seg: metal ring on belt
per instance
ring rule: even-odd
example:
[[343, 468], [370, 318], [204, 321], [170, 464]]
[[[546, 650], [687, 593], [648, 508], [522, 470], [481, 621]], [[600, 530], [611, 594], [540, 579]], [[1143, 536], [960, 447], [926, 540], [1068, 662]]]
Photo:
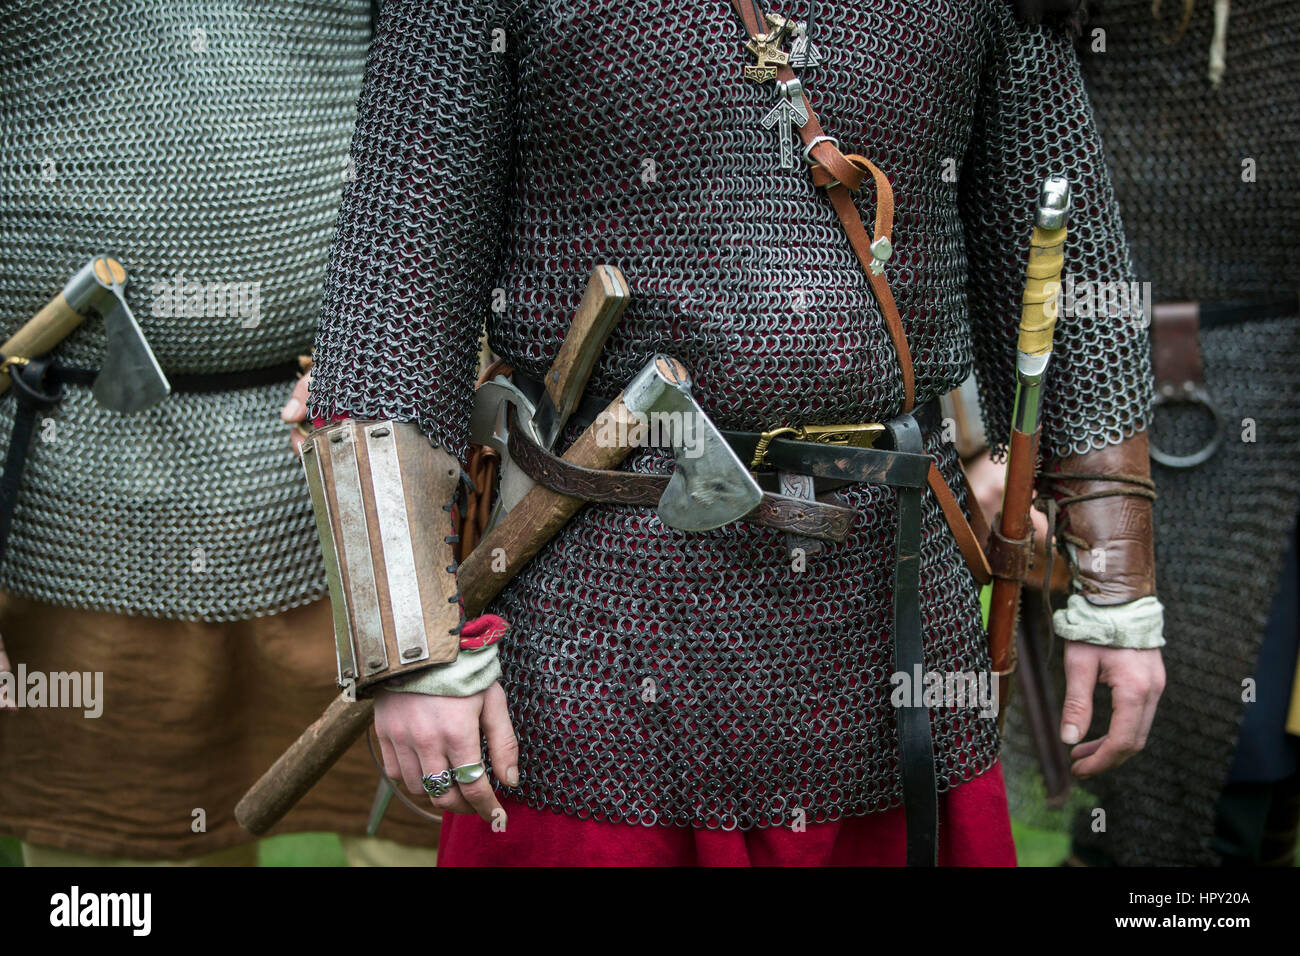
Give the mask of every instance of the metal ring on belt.
[[1188, 469], [1196, 467], [1208, 461], [1221, 446], [1226, 427], [1226, 422], [1204, 388], [1199, 386], [1192, 386], [1181, 392], [1168, 393], [1163, 390], [1157, 392], [1153, 402], [1153, 409], [1164, 405], [1183, 404], [1199, 405], [1208, 410], [1213, 417], [1215, 425], [1214, 433], [1204, 446], [1192, 454], [1179, 456], [1166, 453], [1157, 447], [1153, 437], [1149, 439], [1149, 454], [1152, 460], [1166, 467], [1177, 469]]

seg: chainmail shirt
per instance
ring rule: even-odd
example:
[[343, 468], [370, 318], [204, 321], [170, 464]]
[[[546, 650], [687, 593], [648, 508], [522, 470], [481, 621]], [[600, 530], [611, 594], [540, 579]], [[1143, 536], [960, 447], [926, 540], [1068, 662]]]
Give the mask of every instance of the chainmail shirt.
[[[1220, 861], [1211, 847], [1216, 807], [1229, 769], [1243, 710], [1243, 681], [1252, 675], [1290, 530], [1300, 507], [1300, 318], [1294, 305], [1258, 322], [1201, 330], [1206, 390], [1226, 423], [1225, 443], [1211, 461], [1187, 471], [1152, 465], [1160, 496], [1154, 505], [1158, 589], [1166, 609], [1167, 685], [1144, 753], [1087, 784], [1108, 816], [1105, 834], [1092, 833], [1083, 814], [1076, 825], [1077, 838], [1127, 865], [1215, 865]], [[1300, 66], [1295, 57], [1300, 11], [1292, 2], [1233, 3], [1228, 23], [1225, 73], [1217, 88], [1207, 78], [1213, 23], [1212, 3], [1198, 3], [1186, 33], [1175, 40], [1181, 4], [1156, 21], [1146, 0], [1108, 0], [1095, 6], [1088, 28], [1106, 30], [1107, 51], [1082, 56], [1141, 278], [1152, 283], [1154, 301], [1238, 302], [1300, 291], [1300, 197]], [[1191, 454], [1213, 434], [1209, 414], [1195, 406], [1171, 405], [1156, 411], [1151, 439], [1172, 454]]]
[[[391, 2], [384, 4], [359, 109], [353, 157], [358, 176], [346, 189], [317, 342], [313, 412], [417, 420], [433, 440], [463, 455], [479, 327], [486, 321], [494, 350], [516, 367], [541, 376], [556, 353], [594, 263], [612, 262], [628, 276], [633, 299], [598, 362], [589, 391], [612, 396], [658, 350], [677, 356], [693, 371], [699, 400], [721, 428], [884, 420], [902, 405], [901, 375], [882, 317], [833, 211], [802, 172], [779, 169], [778, 135], [760, 124], [775, 94], [742, 79], [744, 33], [727, 0], [654, 9], [627, 2]], [[799, 811], [811, 822], [877, 811], [901, 802], [889, 677], [894, 493], [866, 484], [838, 495], [862, 512], [852, 536], [794, 572], [781, 534], [744, 524], [696, 535], [665, 528], [649, 510], [590, 506], [504, 590], [494, 607], [514, 625], [502, 657], [527, 803], [585, 817], [711, 827], [787, 826]], [[1003, 2], [878, 2], [820, 6], [813, 41], [823, 62], [801, 74], [824, 126], [851, 152], [865, 153], [891, 177], [898, 207], [889, 273], [915, 359], [918, 403], [956, 387], [978, 361], [987, 393], [1009, 412], [1015, 337], [1035, 196], [1044, 176], [1062, 168], [1076, 179], [1076, 222], [1066, 266], [1091, 279], [1128, 280], [1127, 251], [1069, 38], [1046, 28], [1021, 27]], [[1060, 452], [1120, 441], [1146, 419], [1148, 369], [1141, 323], [1095, 319], [1062, 328], [1046, 446]], [[927, 669], [944, 672], [988, 670], [974, 586], [934, 501], [926, 499], [922, 577]], [[996, 726], [971, 707], [933, 710], [940, 788], [947, 789], [987, 769], [996, 758]], [[952, 486], [960, 489], [953, 449], [934, 434], [928, 446]], [[664, 455], [642, 453], [628, 467], [665, 469]]]
[[[165, 372], [233, 372], [274, 366], [309, 350], [347, 156], [370, 30], [367, 0], [132, 0], [81, 2], [13, 0], [0, 23], [0, 319], [7, 335], [36, 313], [94, 254], [118, 256], [129, 274], [126, 298]], [[227, 620], [274, 612], [320, 597], [325, 587], [307, 496], [278, 414], [292, 382], [205, 394], [175, 394], [142, 414], [122, 415], [97, 406], [86, 386], [68, 386], [66, 399], [50, 412], [31, 451], [0, 584], [19, 594], [58, 605], [188, 619]], [[98, 369], [105, 352], [104, 324], [92, 316], [57, 351], [66, 363]], [[15, 403], [0, 403], [0, 434], [9, 435]]]

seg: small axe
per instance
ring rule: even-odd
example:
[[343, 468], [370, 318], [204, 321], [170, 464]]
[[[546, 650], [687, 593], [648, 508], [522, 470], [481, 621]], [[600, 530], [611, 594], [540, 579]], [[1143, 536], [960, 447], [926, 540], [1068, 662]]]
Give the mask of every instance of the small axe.
[[117, 259], [105, 254], [94, 258], [75, 274], [62, 290], [0, 347], [0, 396], [12, 386], [9, 367], [47, 354], [72, 333], [92, 311], [99, 313], [106, 324], [107, 350], [92, 390], [97, 401], [108, 409], [124, 413], [136, 412], [152, 406], [169, 394], [171, 387], [125, 300], [126, 272]]
[[[236, 818], [244, 828], [259, 836], [279, 821], [366, 729], [374, 712], [372, 699], [350, 701], [340, 696], [247, 792], [236, 807]], [[508, 583], [565, 525], [587, 502], [538, 485], [529, 490], [458, 566], [458, 585], [467, 618], [477, 616]], [[684, 365], [667, 355], [656, 355], [562, 455], [565, 462], [593, 469], [616, 469], [635, 447], [631, 438], [651, 415], [695, 408], [690, 392], [690, 376]], [[724, 502], [733, 510], [728, 520], [738, 520], [755, 505], [749, 486], [754, 480], [728, 446], [724, 456], [706, 439], [704, 458], [713, 459], [675, 491], [672, 502], [701, 512], [690, 523], [719, 526]], [[608, 442], [602, 436], [609, 433], [630, 436], [627, 443]]]
[[493, 516], [493, 523], [523, 498], [534, 484], [512, 461], [508, 451], [510, 404], [518, 407], [520, 422], [537, 444], [551, 452], [567, 420], [578, 405], [604, 343], [621, 318], [631, 295], [623, 272], [613, 265], [599, 264], [594, 267], [583, 296], [565, 338], [548, 374], [536, 405], [510, 380], [501, 375], [477, 387], [470, 425], [470, 442], [496, 449], [502, 462], [497, 508]]

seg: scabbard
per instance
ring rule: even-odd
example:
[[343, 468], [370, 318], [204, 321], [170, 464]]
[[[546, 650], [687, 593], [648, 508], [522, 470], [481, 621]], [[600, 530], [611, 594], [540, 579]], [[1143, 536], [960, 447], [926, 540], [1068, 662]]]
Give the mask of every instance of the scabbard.
[[989, 644], [992, 667], [999, 680], [1000, 723], [1003, 719], [1011, 675], [1015, 669], [1014, 633], [1018, 615], [1023, 574], [1021, 555], [1027, 554], [1032, 531], [1031, 511], [1040, 431], [1029, 434], [1013, 430], [1009, 444], [1003, 511], [994, 529], [1001, 542], [990, 551], [990, 563], [994, 577], [989, 616]]

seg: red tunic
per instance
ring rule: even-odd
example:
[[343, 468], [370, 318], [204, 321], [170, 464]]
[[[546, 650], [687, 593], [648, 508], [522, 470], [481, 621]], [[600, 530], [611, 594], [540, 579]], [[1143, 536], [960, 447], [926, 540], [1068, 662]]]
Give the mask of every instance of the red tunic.
[[[453, 866], [607, 866], [760, 866], [767, 865], [822, 866], [828, 865], [901, 866], [905, 860], [905, 821], [902, 807], [870, 815], [808, 826], [803, 833], [780, 827], [742, 831], [698, 830], [664, 826], [650, 827], [579, 819], [545, 810], [533, 810], [510, 798], [500, 799], [509, 819], [504, 831], [496, 832], [477, 816], [445, 814], [438, 865]], [[1016, 860], [1001, 765], [995, 763], [989, 771], [939, 797], [939, 863], [946, 866], [1015, 866]]]

